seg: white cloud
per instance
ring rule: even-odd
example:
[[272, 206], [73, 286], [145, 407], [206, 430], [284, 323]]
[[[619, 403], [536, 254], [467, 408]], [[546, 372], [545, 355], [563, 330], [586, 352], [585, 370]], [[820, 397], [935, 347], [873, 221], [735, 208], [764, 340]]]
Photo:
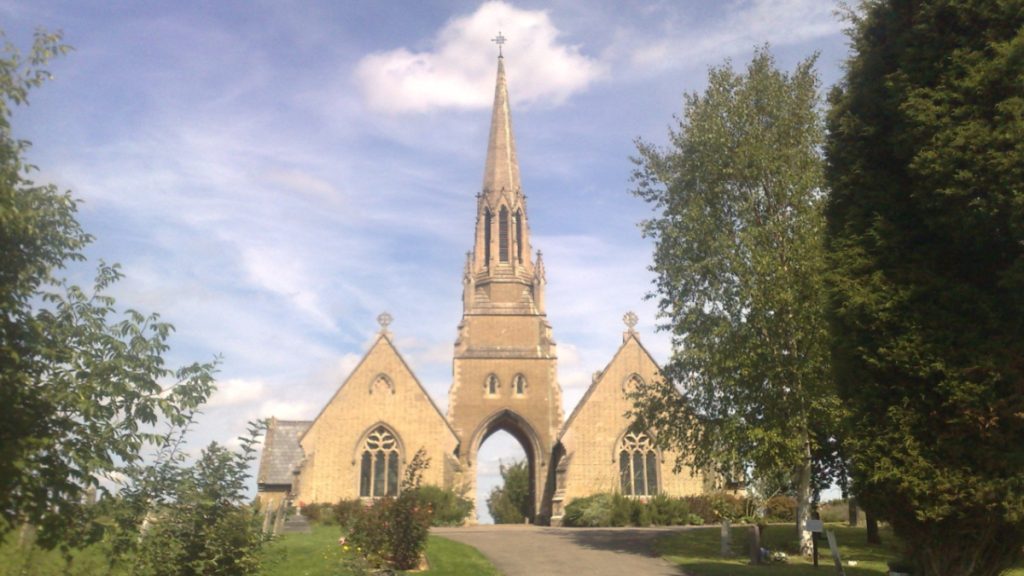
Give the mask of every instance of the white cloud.
[[258, 248], [253, 245], [241, 248], [242, 266], [247, 274], [249, 281], [264, 289], [284, 297], [299, 311], [322, 328], [332, 331], [337, 330], [337, 326], [332, 318], [324, 309], [316, 292], [309, 288], [308, 275], [300, 260], [295, 259], [289, 252], [276, 248]]
[[317, 414], [321, 406], [306, 401], [298, 400], [291, 401], [285, 400], [275, 399], [266, 401], [262, 404], [259, 413], [265, 417], [273, 417], [283, 420], [312, 420]]
[[766, 42], [777, 47], [792, 45], [840, 34], [843, 26], [834, 13], [836, 6], [833, 2], [818, 0], [735, 0], [722, 10], [728, 17], [711, 23], [695, 21], [687, 14], [674, 12], [666, 15], [663, 29], [652, 35], [651, 30], [632, 29], [620, 33], [619, 44], [612, 51], [625, 51], [631, 67], [656, 73], [678, 66], [706, 65], [732, 55], [746, 52], [755, 46]]
[[440, 108], [484, 108], [492, 103], [494, 74], [493, 51], [488, 49], [491, 38], [500, 30], [509, 41], [507, 53], [516, 60], [512, 100], [522, 103], [560, 104], [574, 93], [583, 89], [604, 73], [599, 62], [580, 54], [579, 47], [559, 43], [559, 32], [545, 11], [522, 10], [500, 1], [483, 3], [472, 15], [452, 19], [435, 37], [433, 51], [414, 52], [404, 48], [370, 54], [362, 59], [356, 68], [355, 77], [369, 106], [374, 109], [391, 113], [422, 112]]
[[268, 388], [262, 381], [234, 378], [217, 381], [217, 388], [205, 406], [211, 408], [243, 405], [252, 403], [263, 399], [268, 394]]

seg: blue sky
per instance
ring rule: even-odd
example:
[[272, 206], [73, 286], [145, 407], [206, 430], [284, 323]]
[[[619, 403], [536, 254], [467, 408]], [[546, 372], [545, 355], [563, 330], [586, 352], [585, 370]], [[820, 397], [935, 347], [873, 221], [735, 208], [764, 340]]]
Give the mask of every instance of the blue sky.
[[[79, 219], [97, 238], [88, 255], [121, 263], [128, 278], [113, 289], [121, 306], [159, 312], [177, 327], [170, 360], [176, 365], [223, 355], [219, 386], [191, 440], [196, 449], [212, 440], [231, 443], [252, 417], [312, 418], [339, 386], [377, 333], [376, 315], [388, 310], [398, 347], [442, 410], [447, 404], [452, 348], [461, 310], [461, 274], [465, 252], [472, 248], [476, 193], [480, 190], [496, 64], [493, 36], [502, 31], [517, 146], [534, 247], [543, 251], [548, 277], [548, 312], [560, 353], [560, 377], [567, 415], [621, 342], [622, 314], [635, 309], [644, 343], [662, 364], [670, 355], [668, 336], [656, 332], [655, 304], [647, 300], [651, 246], [636, 229], [649, 210], [628, 192], [634, 138], [663, 144], [684, 92], [702, 90], [708, 68], [730, 59], [739, 67], [766, 41], [786, 70], [816, 51], [824, 89], [838, 79], [847, 47], [830, 0], [766, 0], [631, 2], [329, 2], [246, 1], [186, 2], [0, 0], [0, 25], [13, 43], [27, 50], [33, 29], [62, 30], [75, 51], [50, 66], [56, 78], [31, 96], [32, 106], [15, 111], [15, 134], [34, 143], [28, 158], [41, 168], [36, 180], [54, 182], [84, 200]], [[516, 453], [513, 440], [495, 437], [480, 460], [489, 486], [500, 458]], [[70, 274], [87, 283], [91, 268], [71, 269]]]

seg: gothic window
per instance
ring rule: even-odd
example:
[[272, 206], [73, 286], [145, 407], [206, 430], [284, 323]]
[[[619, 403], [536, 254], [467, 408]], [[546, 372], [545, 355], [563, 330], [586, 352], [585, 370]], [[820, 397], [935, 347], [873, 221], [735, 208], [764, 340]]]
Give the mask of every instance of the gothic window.
[[395, 393], [394, 384], [386, 374], [379, 374], [371, 383], [369, 392], [372, 394]]
[[502, 206], [499, 212], [499, 258], [501, 262], [509, 262], [509, 214], [508, 209], [504, 206]]
[[637, 374], [633, 373], [624, 380], [622, 386], [624, 393], [629, 394], [637, 391], [639, 387], [644, 384], [644, 380]]
[[492, 235], [491, 231], [492, 223], [492, 215], [490, 210], [486, 208], [484, 218], [484, 262], [485, 266], [489, 266], [491, 257], [491, 239]]
[[361, 458], [360, 481], [360, 496], [372, 498], [397, 495], [398, 491], [399, 463], [399, 449], [397, 439], [385, 426], [378, 426], [366, 437]]
[[486, 379], [485, 384], [485, 388], [487, 396], [498, 396], [498, 390], [500, 387], [500, 382], [498, 378], [495, 374], [490, 374]]
[[517, 259], [520, 264], [523, 262], [522, 227], [522, 214], [521, 210], [517, 210], [515, 216], [515, 237], [516, 255]]
[[619, 455], [620, 486], [623, 494], [633, 496], [650, 496], [658, 493], [657, 454], [652, 441], [648, 435], [642, 432], [637, 433], [629, 432], [624, 436], [620, 446]]
[[513, 388], [515, 396], [524, 396], [526, 388], [526, 380], [525, 376], [521, 374], [517, 374], [513, 380]]

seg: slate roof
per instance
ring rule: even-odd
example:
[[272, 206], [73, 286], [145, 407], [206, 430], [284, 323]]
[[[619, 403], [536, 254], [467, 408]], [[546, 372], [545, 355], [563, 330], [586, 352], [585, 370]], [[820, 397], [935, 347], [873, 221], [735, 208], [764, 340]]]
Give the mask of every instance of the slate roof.
[[266, 433], [257, 480], [258, 484], [265, 485], [291, 485], [294, 476], [293, 472], [305, 456], [298, 441], [311, 425], [312, 421], [291, 421], [272, 419]]

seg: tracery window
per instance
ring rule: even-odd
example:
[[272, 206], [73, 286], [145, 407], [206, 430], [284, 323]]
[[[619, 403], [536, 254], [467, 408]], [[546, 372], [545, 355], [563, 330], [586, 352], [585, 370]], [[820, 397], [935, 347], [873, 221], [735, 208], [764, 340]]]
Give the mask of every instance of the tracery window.
[[637, 496], [648, 496], [657, 494], [658, 489], [657, 464], [657, 454], [652, 441], [646, 433], [640, 432], [629, 432], [624, 436], [620, 446], [619, 457], [620, 483], [621, 490], [624, 495]]
[[397, 440], [390, 430], [383, 426], [379, 426], [367, 435], [361, 457], [360, 484], [360, 496], [373, 498], [387, 496], [392, 496], [398, 494], [399, 460], [399, 448]]
[[498, 378], [495, 374], [490, 374], [486, 379], [485, 384], [485, 388], [487, 395], [491, 396], [495, 396], [498, 394], [498, 390], [500, 386], [500, 382]]
[[521, 396], [525, 395], [526, 383], [526, 379], [524, 375], [520, 374], [516, 374], [513, 380], [513, 388], [515, 396]]

